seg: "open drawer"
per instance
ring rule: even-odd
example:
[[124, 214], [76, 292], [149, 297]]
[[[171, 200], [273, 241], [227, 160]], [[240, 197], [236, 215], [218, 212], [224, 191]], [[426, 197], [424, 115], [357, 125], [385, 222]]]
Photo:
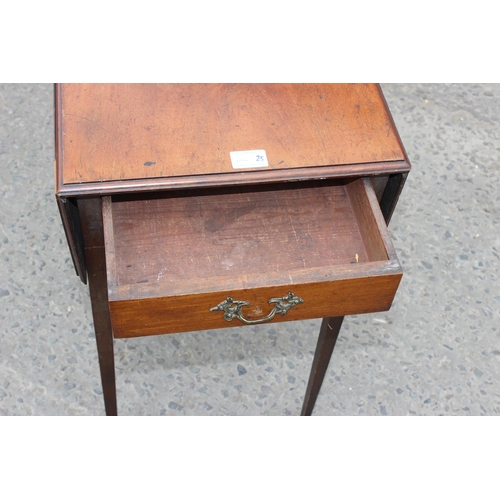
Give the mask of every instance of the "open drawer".
[[369, 178], [350, 181], [320, 181], [157, 193], [153, 195], [103, 197], [103, 214], [109, 302], [113, 333], [118, 338], [218, 328], [269, 321], [287, 321], [375, 312], [389, 309], [403, 275]]

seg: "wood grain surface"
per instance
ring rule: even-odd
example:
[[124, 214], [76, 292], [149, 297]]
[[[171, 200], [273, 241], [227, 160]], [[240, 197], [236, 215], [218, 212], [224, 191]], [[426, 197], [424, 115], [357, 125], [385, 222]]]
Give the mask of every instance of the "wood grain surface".
[[205, 190], [168, 193], [163, 196], [146, 199], [117, 201], [112, 204], [113, 218], [114, 250], [116, 262], [116, 282], [118, 286], [142, 283], [174, 282], [196, 280], [230, 279], [236, 276], [246, 276], [264, 272], [288, 275], [291, 271], [368, 261], [368, 257], [352, 206], [343, 185], [316, 182], [289, 184], [277, 187], [269, 186], [251, 189], [240, 188], [212, 191]]
[[58, 167], [61, 172], [61, 184], [68, 184], [233, 173], [229, 153], [233, 151], [265, 149], [269, 162], [268, 170], [399, 161], [405, 161], [405, 154], [378, 86], [370, 84], [62, 84], [57, 87], [58, 129]]

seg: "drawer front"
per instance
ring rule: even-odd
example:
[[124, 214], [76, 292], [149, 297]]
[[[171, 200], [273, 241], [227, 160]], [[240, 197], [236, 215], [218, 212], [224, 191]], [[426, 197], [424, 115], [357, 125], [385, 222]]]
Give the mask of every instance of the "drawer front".
[[388, 310], [392, 303], [402, 275], [398, 273], [388, 275], [356, 278], [320, 283], [301, 284], [296, 286], [263, 288], [255, 290], [230, 291], [210, 294], [122, 301], [112, 301], [110, 305], [113, 333], [116, 338], [121, 338], [241, 326], [245, 324], [236, 317], [229, 321], [224, 318], [224, 310], [213, 311], [212, 309], [230, 297], [235, 301], [247, 301], [250, 305], [241, 307], [242, 316], [252, 322], [266, 317], [274, 309], [274, 304], [268, 304], [269, 299], [287, 296], [290, 291], [304, 301], [292, 307], [283, 315], [276, 313], [270, 321], [278, 322], [367, 313]]
[[367, 313], [386, 310], [390, 308], [402, 276], [402, 272], [389, 236], [370, 179], [361, 179], [345, 184], [332, 182], [310, 183], [274, 191], [269, 189], [213, 193], [185, 193], [160, 199], [128, 200], [105, 198], [103, 204], [110, 310], [114, 337], [118, 338], [223, 328], [270, 321], [277, 322]]

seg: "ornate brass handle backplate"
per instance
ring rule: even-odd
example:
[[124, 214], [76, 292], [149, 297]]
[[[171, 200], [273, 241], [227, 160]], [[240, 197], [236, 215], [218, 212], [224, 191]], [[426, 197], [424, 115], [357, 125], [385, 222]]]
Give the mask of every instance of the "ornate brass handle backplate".
[[245, 318], [241, 310], [243, 306], [250, 306], [250, 302], [234, 300], [230, 297], [229, 297], [216, 306], [210, 309], [210, 311], [224, 311], [223, 317], [227, 321], [231, 321], [235, 318], [248, 325], [262, 323], [272, 320], [277, 313], [283, 316], [287, 313], [289, 309], [298, 304], [304, 303], [304, 300], [296, 296], [290, 291], [287, 296], [279, 298], [272, 298], [267, 302], [270, 304], [275, 303], [274, 307], [268, 315], [262, 318], [251, 320]]

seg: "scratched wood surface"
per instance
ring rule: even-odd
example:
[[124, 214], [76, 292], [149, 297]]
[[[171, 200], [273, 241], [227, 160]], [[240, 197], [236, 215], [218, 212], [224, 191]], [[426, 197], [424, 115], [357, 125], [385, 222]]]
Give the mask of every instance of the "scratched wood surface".
[[236, 173], [231, 164], [229, 152], [234, 151], [265, 149], [269, 162], [268, 170], [399, 161], [405, 161], [405, 154], [378, 86], [369, 84], [62, 84], [57, 87], [58, 163], [61, 184], [66, 184], [218, 174]]
[[356, 217], [344, 186], [316, 183], [255, 189], [241, 188], [212, 192], [203, 191], [167, 194], [161, 197], [113, 203], [114, 250], [117, 282], [117, 286], [141, 283], [172, 282], [245, 276], [263, 272], [280, 273], [286, 276], [297, 270], [368, 261], [367, 252], [358, 226]]

